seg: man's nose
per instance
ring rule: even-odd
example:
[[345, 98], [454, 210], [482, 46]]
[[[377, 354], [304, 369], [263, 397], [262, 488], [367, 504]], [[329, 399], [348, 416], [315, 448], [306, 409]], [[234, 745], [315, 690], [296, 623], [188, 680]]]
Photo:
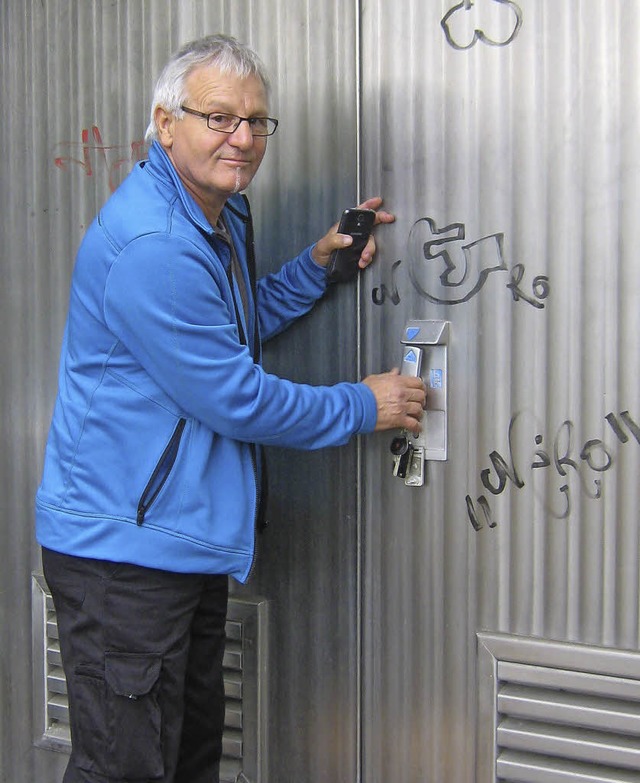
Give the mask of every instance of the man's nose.
[[229, 141], [234, 145], [240, 147], [252, 147], [254, 139], [250, 125], [247, 119], [242, 118], [237, 127], [230, 136]]

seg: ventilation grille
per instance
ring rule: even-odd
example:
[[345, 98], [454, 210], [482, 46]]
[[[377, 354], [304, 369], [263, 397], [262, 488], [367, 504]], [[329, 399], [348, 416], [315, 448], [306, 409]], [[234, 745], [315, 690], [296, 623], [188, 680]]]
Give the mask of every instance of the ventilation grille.
[[[264, 671], [266, 603], [262, 601], [249, 601], [230, 597], [226, 627], [227, 639], [224, 660], [224, 671], [226, 702], [225, 725], [220, 779], [225, 783], [247, 782], [260, 783], [264, 778], [262, 773], [265, 741], [264, 734], [265, 721], [262, 713], [265, 704], [264, 679], [259, 672]], [[35, 714], [39, 720], [35, 733], [37, 746], [70, 753], [71, 744], [66, 683], [62, 665], [55, 610], [51, 596], [42, 576], [33, 575], [33, 621], [35, 676]]]
[[[486, 774], [478, 779], [503, 783], [578, 783], [624, 783], [640, 781], [640, 657], [637, 653], [508, 637], [481, 635], [480, 640], [482, 687], [491, 691], [479, 700], [485, 712], [492, 701], [493, 715], [484, 714], [480, 716], [484, 730], [479, 731], [480, 742], [485, 744], [478, 752], [479, 759], [493, 757], [485, 763]], [[490, 719], [493, 737], [485, 729]]]

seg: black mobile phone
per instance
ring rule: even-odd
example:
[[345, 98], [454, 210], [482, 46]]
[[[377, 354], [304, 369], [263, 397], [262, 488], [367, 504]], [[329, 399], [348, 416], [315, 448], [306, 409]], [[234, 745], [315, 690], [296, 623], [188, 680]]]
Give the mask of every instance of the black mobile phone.
[[343, 211], [337, 232], [352, 236], [353, 242], [350, 246], [334, 251], [327, 268], [327, 277], [329, 282], [345, 282], [357, 276], [359, 259], [367, 243], [375, 222], [375, 210], [351, 208]]

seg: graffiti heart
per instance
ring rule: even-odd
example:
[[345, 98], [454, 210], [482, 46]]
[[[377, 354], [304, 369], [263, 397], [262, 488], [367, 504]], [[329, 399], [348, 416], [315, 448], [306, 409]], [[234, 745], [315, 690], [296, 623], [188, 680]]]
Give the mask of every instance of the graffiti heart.
[[480, 42], [489, 46], [502, 47], [509, 45], [519, 33], [523, 20], [523, 13], [517, 3], [510, 0], [464, 0], [451, 8], [440, 21], [449, 45], [458, 50], [468, 50]]

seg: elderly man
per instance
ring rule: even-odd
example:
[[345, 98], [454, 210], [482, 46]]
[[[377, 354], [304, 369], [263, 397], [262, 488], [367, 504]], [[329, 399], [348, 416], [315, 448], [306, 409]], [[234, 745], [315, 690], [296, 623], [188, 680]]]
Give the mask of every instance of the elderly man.
[[[245, 582], [253, 566], [255, 530], [260, 518], [263, 444], [309, 449], [342, 444], [356, 434], [398, 427], [418, 432], [426, 393], [421, 381], [391, 372], [329, 387], [296, 384], [264, 372], [260, 365], [260, 342], [287, 328], [324, 294], [330, 254], [352, 241], [334, 228], [274, 274], [256, 281], [251, 219], [247, 199], [241, 195], [257, 171], [278, 121], [269, 117], [267, 76], [257, 55], [228, 36], [212, 36], [186, 45], [168, 62], [156, 85], [148, 134], [152, 141], [147, 162], [139, 164], [105, 205], [85, 235], [76, 260], [60, 366], [59, 387], [36, 504], [37, 528], [45, 574], [55, 602], [69, 699], [73, 748], [64, 783], [159, 781], [166, 783], [213, 783], [218, 780], [224, 717], [222, 670], [228, 575]], [[375, 248], [371, 239], [359, 260], [363, 268], [370, 262]], [[389, 223], [394, 216], [378, 210], [376, 223]], [[362, 205], [377, 210], [382, 202], [374, 197]]]

